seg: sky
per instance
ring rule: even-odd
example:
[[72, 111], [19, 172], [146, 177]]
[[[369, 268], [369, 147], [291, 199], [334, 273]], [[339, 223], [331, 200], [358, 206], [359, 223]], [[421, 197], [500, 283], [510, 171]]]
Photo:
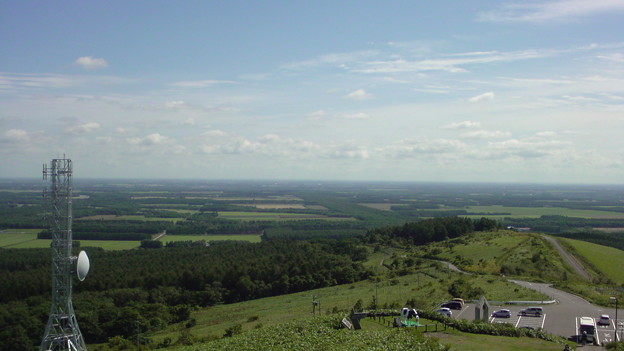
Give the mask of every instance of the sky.
[[40, 177], [42, 164], [64, 155], [74, 161], [74, 178], [227, 179], [565, 183], [622, 183], [624, 172], [624, 0], [470, 1], [323, 1], [209, 1], [51, 1], [5, 0], [0, 1], [0, 177]]

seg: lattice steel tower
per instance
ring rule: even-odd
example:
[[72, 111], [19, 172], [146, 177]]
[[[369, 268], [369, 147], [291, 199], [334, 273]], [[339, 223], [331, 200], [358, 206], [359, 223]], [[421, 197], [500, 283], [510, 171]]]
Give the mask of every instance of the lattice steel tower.
[[72, 271], [77, 258], [72, 256], [72, 161], [64, 157], [63, 159], [53, 159], [49, 167], [44, 164], [43, 171], [44, 180], [50, 177], [50, 185], [44, 189], [44, 197], [47, 208], [47, 214], [48, 228], [52, 236], [52, 302], [50, 314], [40, 347], [40, 351], [57, 350], [86, 350], [86, 346], [76, 319], [72, 303]]

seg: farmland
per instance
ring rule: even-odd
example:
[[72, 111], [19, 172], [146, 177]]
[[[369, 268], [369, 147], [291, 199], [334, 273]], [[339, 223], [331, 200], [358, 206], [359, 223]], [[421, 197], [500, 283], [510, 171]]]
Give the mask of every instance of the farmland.
[[597, 210], [574, 209], [559, 207], [514, 207], [494, 205], [495, 206], [469, 206], [465, 208], [470, 214], [469, 217], [479, 217], [484, 216], [492, 218], [497, 218], [501, 219], [506, 217], [515, 218], [537, 218], [541, 216], [561, 216], [585, 218], [606, 219], [624, 219], [624, 213]]
[[204, 240], [208, 242], [211, 241], [236, 240], [249, 242], [256, 243], [261, 241], [261, 236], [253, 234], [239, 234], [237, 235], [174, 235], [169, 235], [161, 237], [159, 240], [163, 242], [190, 241], [195, 241]]
[[[329, 183], [297, 182], [160, 182], [125, 181], [121, 184], [86, 179], [75, 183], [73, 235], [80, 243], [92, 259], [94, 269], [87, 280], [76, 285], [75, 300], [82, 330], [92, 343], [101, 343], [134, 340], [137, 320], [151, 348], [170, 340], [207, 340], [219, 338], [240, 324], [243, 333], [272, 328], [310, 316], [313, 295], [323, 316], [337, 317], [349, 312], [357, 304], [366, 309], [396, 309], [408, 304], [429, 311], [454, 295], [474, 299], [483, 294], [490, 300], [539, 300], [547, 297], [509, 283], [507, 277], [548, 281], [604, 304], [613, 288], [605, 282], [587, 283], [573, 273], [539, 234], [499, 229], [508, 222], [517, 227], [553, 228], [562, 231], [600, 228], [603, 242], [614, 242], [624, 224], [622, 202], [624, 194], [601, 186], [579, 190], [575, 187], [477, 185]], [[30, 309], [47, 310], [49, 289], [49, 239], [36, 239], [41, 229], [43, 210], [38, 182], [23, 181], [16, 190], [0, 191], [0, 264], [6, 265], [2, 307], [16, 316]], [[474, 349], [479, 342], [496, 343], [502, 340], [448, 332], [440, 335], [450, 344]], [[36, 321], [29, 321], [22, 333], [36, 343], [41, 333]], [[508, 345], [553, 348], [541, 341], [514, 340]], [[473, 274], [456, 273], [439, 261], [448, 261]], [[388, 331], [378, 325], [368, 325], [365, 334], [375, 330]], [[107, 350], [106, 343], [92, 348]], [[27, 265], [18, 260], [28, 256]], [[606, 269], [594, 264], [597, 272]]]
[[260, 220], [280, 221], [283, 220], [308, 220], [312, 219], [317, 220], [354, 220], [354, 218], [344, 217], [331, 217], [323, 215], [303, 214], [294, 213], [252, 212], [231, 211], [218, 212], [218, 216], [228, 219], [249, 221]]

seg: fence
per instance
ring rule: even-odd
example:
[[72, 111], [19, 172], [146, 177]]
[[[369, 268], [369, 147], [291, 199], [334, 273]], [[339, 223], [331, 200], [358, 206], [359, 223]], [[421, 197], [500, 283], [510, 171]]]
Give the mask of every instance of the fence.
[[[402, 326], [397, 324], [398, 317], [389, 316], [384, 314], [369, 314], [367, 318], [371, 318], [374, 321], [387, 327], [395, 327]], [[410, 328], [416, 331], [425, 332], [434, 332], [445, 331], [449, 328], [453, 327], [445, 323], [436, 323], [434, 324], [429, 324], [414, 326], [410, 326]]]

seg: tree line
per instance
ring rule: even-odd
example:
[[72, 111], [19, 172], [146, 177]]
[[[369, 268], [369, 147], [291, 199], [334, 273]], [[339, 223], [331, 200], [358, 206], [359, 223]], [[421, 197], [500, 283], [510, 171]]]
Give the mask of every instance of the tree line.
[[370, 230], [361, 238], [365, 243], [389, 243], [393, 241], [398, 241], [404, 244], [417, 245], [422, 245], [430, 242], [441, 241], [458, 237], [477, 231], [484, 231], [497, 229], [501, 227], [500, 223], [494, 220], [483, 217], [477, 220], [459, 217], [440, 217], [414, 222], [410, 222], [400, 226], [388, 226]]

